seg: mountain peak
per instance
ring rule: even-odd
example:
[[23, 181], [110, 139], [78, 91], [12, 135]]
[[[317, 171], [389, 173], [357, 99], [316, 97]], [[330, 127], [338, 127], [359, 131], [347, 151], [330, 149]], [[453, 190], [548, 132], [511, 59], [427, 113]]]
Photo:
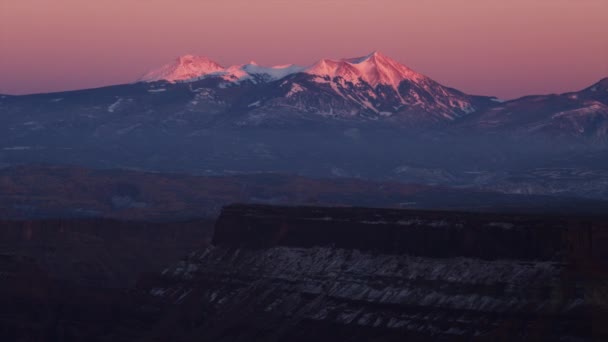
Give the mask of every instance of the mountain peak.
[[143, 76], [140, 81], [150, 82], [162, 80], [173, 82], [199, 79], [204, 76], [211, 74], [221, 76], [232, 81], [245, 79], [254, 74], [266, 74], [270, 76], [269, 80], [276, 80], [292, 74], [302, 72], [324, 78], [328, 77], [333, 80], [337, 76], [348, 82], [357, 83], [363, 81], [374, 87], [381, 85], [387, 85], [397, 89], [402, 81], [407, 80], [418, 82], [426, 77], [412, 70], [393, 59], [377, 51], [361, 57], [338, 59], [322, 59], [307, 68], [289, 64], [271, 67], [263, 67], [252, 61], [247, 64], [226, 68], [206, 57], [187, 54], [179, 57], [174, 61], [158, 69], [152, 71]]
[[365, 81], [373, 87], [380, 85], [389, 85], [396, 89], [402, 81], [406, 80], [419, 81], [426, 77], [418, 73], [377, 51], [375, 51], [367, 55], [361, 57], [349, 58], [337, 60], [323, 59], [304, 71], [307, 73], [319, 76], [328, 76], [333, 79], [335, 77], [340, 77], [347, 81], [356, 83], [360, 80]]
[[223, 71], [224, 69], [220, 64], [204, 56], [195, 56], [190, 54], [186, 54], [177, 58], [172, 62], [149, 72], [139, 80], [149, 82], [164, 80], [171, 82], [181, 81], [199, 77], [216, 72]]
[[354, 64], [357, 64], [376, 59], [385, 58], [387, 57], [378, 51], [374, 51], [369, 54], [361, 57], [357, 57], [348, 59], [344, 59], [344, 60]]

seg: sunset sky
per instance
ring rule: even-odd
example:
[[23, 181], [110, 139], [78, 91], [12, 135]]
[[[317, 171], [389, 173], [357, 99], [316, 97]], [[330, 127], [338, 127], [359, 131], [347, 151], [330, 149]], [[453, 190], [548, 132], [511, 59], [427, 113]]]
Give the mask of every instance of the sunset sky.
[[284, 0], [113, 0], [95, 1], [73, 0], [0, 0], [0, 93], [17, 94], [66, 90], [132, 82], [149, 70], [187, 53], [208, 56], [223, 65], [238, 64], [253, 60], [263, 65], [294, 63], [308, 65], [323, 57], [335, 58], [360, 56], [378, 50], [441, 83], [471, 93], [511, 98], [527, 94], [561, 92], [580, 89], [608, 76], [608, 0]]

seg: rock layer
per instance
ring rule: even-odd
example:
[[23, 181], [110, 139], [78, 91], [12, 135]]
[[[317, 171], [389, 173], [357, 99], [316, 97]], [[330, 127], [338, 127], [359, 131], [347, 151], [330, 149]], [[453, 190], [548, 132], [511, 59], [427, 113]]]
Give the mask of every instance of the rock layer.
[[[407, 340], [590, 340], [606, 338], [605, 320], [607, 309], [608, 226], [605, 221], [571, 218], [347, 208], [280, 207], [235, 205], [224, 208], [216, 227], [213, 247], [192, 254], [174, 267], [165, 270], [162, 277], [148, 280], [143, 286], [180, 314], [165, 316], [160, 320], [180, 331], [179, 338], [227, 341], [278, 340], [300, 341], [323, 340], [390, 341]], [[159, 328], [151, 335], [176, 340], [175, 331]]]

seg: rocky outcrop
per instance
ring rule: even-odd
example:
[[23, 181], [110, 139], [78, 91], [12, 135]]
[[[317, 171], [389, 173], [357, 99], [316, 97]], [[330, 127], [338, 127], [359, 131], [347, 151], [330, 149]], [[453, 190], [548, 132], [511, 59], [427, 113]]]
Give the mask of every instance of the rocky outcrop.
[[498, 340], [559, 341], [604, 339], [608, 337], [605, 323], [608, 312], [608, 225], [606, 220], [552, 217], [344, 208], [282, 207], [234, 205], [224, 208], [217, 224], [212, 247], [193, 253], [174, 267], [165, 270], [159, 279], [147, 279], [144, 288], [172, 308], [151, 335], [160, 340], [169, 340], [266, 341], [352, 340], [357, 341], [438, 340]]
[[[148, 224], [134, 222], [66, 220], [27, 222], [4, 222], [1, 240], [14, 249], [0, 252], [0, 336], [7, 341], [341, 341], [488, 341], [602, 341], [608, 338], [608, 219], [516, 215], [353, 208], [279, 207], [252, 205], [225, 206], [217, 223], [212, 246], [197, 250], [160, 274], [140, 274], [168, 255], [160, 247], [189, 249], [180, 236], [166, 232], [180, 228], [176, 223]], [[107, 272], [94, 265], [132, 269], [140, 273], [136, 288], [116, 288], [119, 283], [102, 281]], [[72, 258], [80, 260], [80, 273], [71, 273]], [[148, 261], [143, 260], [138, 249], [147, 250]], [[101, 241], [116, 247], [99, 248]], [[130, 254], [140, 262], [131, 263]], [[58, 260], [67, 261], [61, 269]]]

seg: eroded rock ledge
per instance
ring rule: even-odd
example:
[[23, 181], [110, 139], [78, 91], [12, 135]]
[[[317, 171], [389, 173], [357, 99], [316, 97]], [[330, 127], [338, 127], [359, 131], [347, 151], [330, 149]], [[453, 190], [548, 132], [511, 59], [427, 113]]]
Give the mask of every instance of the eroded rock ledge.
[[606, 220], [569, 218], [350, 208], [281, 207], [242, 205], [224, 207], [217, 224], [212, 247], [193, 253], [174, 267], [167, 269], [159, 279], [150, 279], [145, 283], [151, 293], [179, 312], [163, 319], [180, 331], [158, 328], [151, 336], [176, 340], [203, 337], [207, 340], [232, 341], [274, 340], [279, 341], [349, 340], [354, 341], [448, 340], [515, 340], [586, 341], [606, 338], [608, 241], [608, 226]]

